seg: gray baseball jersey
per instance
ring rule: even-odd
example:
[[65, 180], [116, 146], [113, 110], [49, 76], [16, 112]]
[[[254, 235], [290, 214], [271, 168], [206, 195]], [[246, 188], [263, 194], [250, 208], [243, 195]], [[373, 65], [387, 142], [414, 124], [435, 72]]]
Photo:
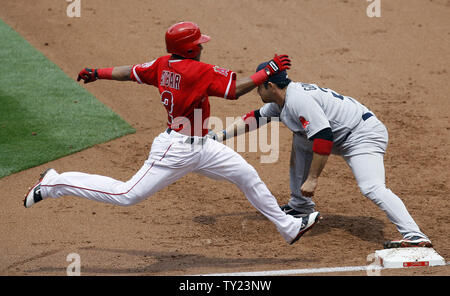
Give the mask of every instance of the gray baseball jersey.
[[299, 211], [304, 210], [314, 210], [315, 204], [311, 198], [302, 196], [300, 189], [308, 174], [313, 156], [311, 142], [306, 140], [325, 128], [331, 128], [334, 137], [332, 153], [343, 156], [353, 173], [362, 193], [369, 198], [382, 209], [405, 237], [417, 236], [426, 237], [421, 231], [398, 196], [385, 187], [385, 178], [383, 158], [388, 142], [388, 135], [386, 127], [366, 107], [351, 97], [341, 95], [329, 89], [320, 87], [314, 84], [293, 82], [288, 85], [284, 105], [281, 109], [276, 103], [265, 104], [260, 110], [260, 116], [265, 117], [275, 117], [282, 121], [288, 128], [294, 132], [291, 156], [290, 173], [291, 199], [288, 205]]
[[349, 136], [351, 131], [361, 123], [364, 114], [373, 114], [369, 113], [369, 109], [351, 97], [341, 95], [332, 90], [326, 88], [322, 88], [314, 84], [310, 84], [298, 82], [293, 82], [288, 85], [286, 95], [284, 107], [280, 108], [276, 103], [271, 103], [265, 104], [260, 110], [261, 117], [277, 117], [293, 132], [304, 136], [308, 139], [318, 132], [326, 128], [331, 128], [334, 138], [333, 153], [341, 149], [343, 143]]

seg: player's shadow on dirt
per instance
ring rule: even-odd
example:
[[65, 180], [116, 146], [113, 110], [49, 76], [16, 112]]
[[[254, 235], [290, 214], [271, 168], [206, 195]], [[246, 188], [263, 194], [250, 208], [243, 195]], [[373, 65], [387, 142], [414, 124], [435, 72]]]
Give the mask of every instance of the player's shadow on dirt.
[[[353, 236], [357, 237], [362, 240], [370, 242], [379, 243], [387, 240], [382, 233], [385, 226], [385, 223], [378, 219], [372, 217], [360, 216], [353, 216], [331, 215], [325, 214], [319, 224], [314, 227], [308, 235], [319, 235], [330, 232], [334, 229], [341, 229]], [[213, 225], [220, 219], [224, 217], [235, 216], [242, 216], [249, 220], [265, 220], [265, 217], [258, 213], [240, 212], [223, 214], [212, 216], [202, 215], [194, 217], [193, 221], [205, 225]]]
[[[86, 247], [82, 249], [86, 252], [100, 252], [107, 255], [118, 254], [136, 257], [137, 262], [143, 258], [153, 258], [156, 262], [143, 266], [129, 268], [92, 266], [82, 266], [81, 272], [85, 274], [105, 275], [112, 274], [134, 274], [147, 275], [163, 273], [171, 273], [176, 272], [181, 273], [193, 268], [206, 268], [210, 267], [214, 269], [222, 268], [226, 269], [231, 268], [247, 268], [251, 266], [274, 264], [282, 265], [294, 262], [299, 263], [316, 263], [321, 261], [317, 259], [297, 257], [293, 258], [275, 258], [271, 257], [267, 258], [225, 258], [209, 257], [198, 254], [187, 254], [176, 252], [161, 252], [141, 250], [110, 249], [104, 248]], [[61, 274], [65, 274], [65, 269], [54, 267], [41, 267], [36, 270], [28, 270], [25, 272], [34, 273], [50, 272]]]
[[331, 215], [325, 214], [320, 222], [313, 230], [312, 228], [310, 235], [320, 235], [325, 233], [330, 232], [334, 229], [341, 229], [345, 231], [351, 235], [357, 237], [362, 240], [368, 242], [379, 243], [387, 240], [383, 234], [383, 230], [385, 226], [384, 222], [378, 219], [372, 217], [360, 216], [353, 216]]
[[229, 213], [213, 215], [200, 215], [193, 218], [193, 221], [200, 224], [207, 225], [212, 225], [216, 223], [219, 219], [229, 217], [240, 217], [244, 218], [248, 220], [265, 220], [264, 216], [256, 212], [253, 213], [249, 212], [237, 212], [233, 213]]

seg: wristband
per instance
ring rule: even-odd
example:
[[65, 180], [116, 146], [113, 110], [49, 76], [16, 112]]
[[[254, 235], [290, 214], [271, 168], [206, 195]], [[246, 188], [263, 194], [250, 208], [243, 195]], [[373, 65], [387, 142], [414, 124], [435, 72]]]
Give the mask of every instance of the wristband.
[[245, 121], [249, 118], [256, 118], [255, 115], [255, 111], [250, 111], [252, 112], [249, 112], [242, 116], [241, 118]]
[[112, 80], [112, 76], [113, 68], [104, 68], [100, 69], [95, 69], [95, 77], [99, 79], [103, 79]]
[[264, 83], [269, 77], [269, 76], [265, 69], [263, 69], [259, 71], [250, 76], [250, 77], [257, 86], [258, 86]]
[[331, 153], [332, 148], [333, 144], [333, 141], [326, 140], [318, 138], [313, 140], [313, 152], [314, 152], [321, 155], [330, 155]]

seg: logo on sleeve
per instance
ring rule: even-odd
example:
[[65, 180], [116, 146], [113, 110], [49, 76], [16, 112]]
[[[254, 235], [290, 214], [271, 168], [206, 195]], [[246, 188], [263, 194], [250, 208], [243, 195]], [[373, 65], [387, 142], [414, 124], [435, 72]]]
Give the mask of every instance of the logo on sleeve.
[[141, 68], [148, 68], [153, 65], [153, 63], [157, 60], [153, 60], [153, 61], [145, 63], [140, 65]]
[[299, 119], [304, 129], [306, 129], [310, 122], [306, 120], [302, 115]]
[[214, 66], [214, 71], [226, 77], [228, 77], [228, 74], [229, 70], [223, 68], [217, 67], [219, 66]]

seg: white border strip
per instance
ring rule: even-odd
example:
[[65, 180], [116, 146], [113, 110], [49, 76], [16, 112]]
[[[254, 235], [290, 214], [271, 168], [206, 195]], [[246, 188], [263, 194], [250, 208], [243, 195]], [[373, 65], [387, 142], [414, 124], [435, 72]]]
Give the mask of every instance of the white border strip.
[[134, 75], [137, 80], [137, 81], [139, 84], [143, 84], [141, 80], [137, 74], [135, 69], [137, 66], [137, 65], [133, 67], [132, 70]]
[[[301, 269], [279, 270], [266, 271], [248, 272], [227, 273], [205, 274], [194, 275], [196, 276], [270, 276], [293, 275], [305, 274], [324, 273], [348, 272], [357, 271], [366, 271], [369, 269], [373, 269], [373, 266], [367, 265], [365, 266], [357, 266], [322, 268]], [[381, 270], [382, 268], [377, 266], [377, 269]]]
[[233, 72], [230, 72], [230, 77], [226, 90], [224, 97], [226, 99], [227, 99], [231, 84], [233, 80], [234, 75], [237, 75]]
[[[316, 268], [306, 269], [275, 270], [269, 271], [244, 272], [230, 273], [201, 274], [191, 275], [192, 276], [272, 276], [295, 275], [305, 274], [328, 273], [351, 272], [358, 271], [375, 272], [380, 271], [384, 269], [389, 269], [378, 265], [370, 264], [371, 265], [359, 266], [333, 267]], [[450, 261], [443, 265], [450, 265]]]

